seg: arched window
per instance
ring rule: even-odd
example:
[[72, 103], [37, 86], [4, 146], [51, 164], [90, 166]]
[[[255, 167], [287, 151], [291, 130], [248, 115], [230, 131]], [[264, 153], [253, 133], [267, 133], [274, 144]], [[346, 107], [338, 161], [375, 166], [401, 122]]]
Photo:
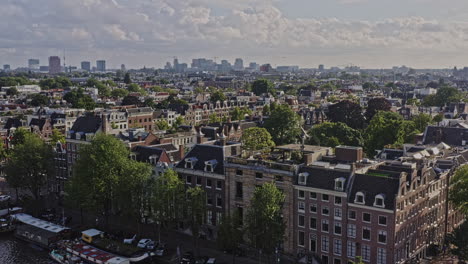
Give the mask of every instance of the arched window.
[[383, 194], [379, 194], [375, 196], [374, 206], [379, 207], [383, 207], [381, 208], [385, 207], [384, 200], [385, 198]]
[[357, 192], [355, 197], [355, 201], [354, 201], [355, 203], [364, 204], [365, 202], [365, 196], [363, 192]]

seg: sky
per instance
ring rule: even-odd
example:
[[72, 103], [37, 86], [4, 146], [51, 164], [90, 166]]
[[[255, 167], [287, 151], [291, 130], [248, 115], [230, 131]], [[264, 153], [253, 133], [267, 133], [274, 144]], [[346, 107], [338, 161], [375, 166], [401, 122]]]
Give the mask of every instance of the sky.
[[233, 60], [238, 57], [243, 58], [245, 62], [270, 63], [274, 66], [285, 65], [297, 65], [304, 67], [355, 65], [365, 68], [388, 68], [393, 66], [404, 65], [416, 68], [447, 68], [468, 66], [468, 0], [463, 0], [0, 0], [0, 64], [10, 64], [14, 67], [26, 66], [28, 58], [38, 58], [46, 66], [48, 57], [54, 55], [65, 56], [67, 64], [78, 65], [82, 61], [107, 60], [107, 68], [118, 68], [123, 62], [128, 68], [161, 67], [176, 55], [180, 62], [191, 62], [192, 58], [204, 57]]

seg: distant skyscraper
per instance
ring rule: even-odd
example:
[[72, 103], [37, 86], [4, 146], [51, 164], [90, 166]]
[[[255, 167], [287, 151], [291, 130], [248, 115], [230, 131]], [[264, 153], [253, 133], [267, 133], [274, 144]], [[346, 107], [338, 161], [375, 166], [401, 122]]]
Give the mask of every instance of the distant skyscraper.
[[49, 59], [49, 73], [52, 74], [57, 74], [61, 72], [62, 70], [61, 62], [60, 61], [60, 57], [56, 56], [50, 56]]
[[10, 69], [10, 65], [9, 64], [5, 64], [4, 66], [3, 64], [3, 70], [5, 71], [9, 71]]
[[234, 68], [236, 70], [243, 70], [244, 68], [243, 64], [243, 60], [241, 58], [237, 58], [235, 59]]
[[121, 64], [121, 71], [126, 71], [126, 69], [125, 64]]
[[28, 67], [29, 69], [38, 70], [40, 66], [40, 62], [39, 59], [29, 59], [28, 62]]
[[96, 61], [97, 71], [101, 72], [105, 72], [106, 70], [106, 61], [104, 60], [98, 60]]
[[87, 71], [91, 71], [91, 63], [88, 61], [82, 61], [81, 64], [81, 69]]
[[324, 71], [325, 69], [324, 65], [322, 64], [320, 64], [318, 68], [319, 71]]

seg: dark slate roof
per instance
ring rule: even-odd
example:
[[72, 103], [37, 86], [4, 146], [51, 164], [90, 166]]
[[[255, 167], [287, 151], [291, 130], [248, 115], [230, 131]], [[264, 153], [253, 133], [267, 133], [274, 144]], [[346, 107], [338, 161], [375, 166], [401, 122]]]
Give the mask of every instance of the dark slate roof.
[[133, 151], [137, 153], [136, 157], [137, 161], [144, 162], [148, 162], [150, 156], [156, 155], [158, 158], [156, 161], [157, 163], [165, 151], [164, 149], [155, 147], [143, 146], [136, 146]]
[[98, 116], [88, 115], [89, 116], [84, 116], [80, 117], [75, 121], [73, 126], [70, 130], [74, 132], [91, 133], [96, 133], [99, 129], [100, 128], [102, 123], [102, 119]]
[[153, 145], [151, 147], [163, 149], [167, 152], [171, 152], [179, 150], [171, 143], [167, 144], [163, 144]]
[[[335, 179], [340, 178], [345, 178], [346, 180], [344, 186], [347, 186], [349, 177], [352, 172], [334, 169], [330, 169], [317, 167], [302, 167], [299, 172], [300, 173], [306, 172], [310, 175], [307, 178], [306, 186], [316, 188], [331, 190], [335, 190]], [[298, 185], [298, 181], [297, 177], [295, 181]]]
[[442, 142], [452, 146], [462, 146], [462, 140], [468, 141], [468, 129], [464, 128], [454, 127], [448, 127], [428, 126], [424, 134], [424, 140], [423, 144], [438, 144]]
[[404, 151], [399, 149], [384, 149], [383, 151], [379, 153], [376, 157], [378, 159], [383, 159], [383, 155], [384, 153], [386, 157], [384, 158], [387, 160], [396, 160], [404, 155]]
[[205, 161], [216, 160], [217, 164], [214, 169], [214, 173], [220, 174], [224, 174], [224, 151], [223, 147], [219, 146], [203, 144], [198, 144], [193, 147], [191, 151], [187, 153], [185, 157], [177, 164], [176, 168], [185, 168], [186, 158], [196, 158], [197, 162], [195, 163], [194, 170], [204, 171], [205, 167]]
[[44, 118], [38, 119], [40, 118], [32, 118], [29, 125], [32, 126], [38, 126], [40, 130], [42, 130], [45, 123], [46, 123], [46, 119]]
[[365, 196], [365, 206], [373, 206], [375, 199], [375, 195], [382, 194], [384, 197], [385, 209], [394, 210], [395, 206], [395, 198], [398, 193], [399, 189], [399, 178], [390, 176], [390, 177], [372, 175], [362, 174], [356, 174], [352, 185], [351, 192], [349, 196], [349, 202], [354, 204], [355, 197], [357, 192], [363, 192]]
[[8, 119], [4, 127], [6, 129], [11, 129], [12, 127], [17, 128], [22, 126], [22, 123], [20, 119], [16, 118], [8, 118]]

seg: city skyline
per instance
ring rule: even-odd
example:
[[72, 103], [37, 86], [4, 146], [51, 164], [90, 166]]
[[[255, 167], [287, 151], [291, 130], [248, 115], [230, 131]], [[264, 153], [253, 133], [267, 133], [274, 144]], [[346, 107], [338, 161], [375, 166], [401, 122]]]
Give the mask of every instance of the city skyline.
[[24, 64], [30, 58], [38, 58], [43, 62], [50, 56], [56, 55], [62, 57], [65, 49], [67, 64], [78, 65], [82, 61], [101, 59], [108, 61], [107, 68], [117, 68], [124, 62], [128, 68], [153, 67], [160, 68], [175, 55], [183, 62], [190, 62], [192, 58], [226, 58], [232, 61], [237, 57], [244, 58], [245, 62], [253, 61], [275, 65], [298, 65], [302, 67], [315, 67], [319, 64], [334, 66], [353, 64], [366, 68], [388, 68], [395, 65], [405, 65], [416, 68], [448, 68], [465, 66], [468, 56], [464, 54], [465, 43], [468, 38], [468, 5], [465, 1], [454, 0], [449, 3], [434, 0], [386, 1], [347, 0], [317, 1], [296, 0], [292, 1], [244, 0], [233, 3], [229, 1], [196, 0], [184, 1], [111, 0], [95, 1], [89, 0], [80, 2], [72, 1], [44, 0], [27, 3], [7, 0], [0, 13], [8, 23], [1, 25], [6, 37], [0, 40], [0, 56], [2, 64], [11, 64], [13, 69]]

